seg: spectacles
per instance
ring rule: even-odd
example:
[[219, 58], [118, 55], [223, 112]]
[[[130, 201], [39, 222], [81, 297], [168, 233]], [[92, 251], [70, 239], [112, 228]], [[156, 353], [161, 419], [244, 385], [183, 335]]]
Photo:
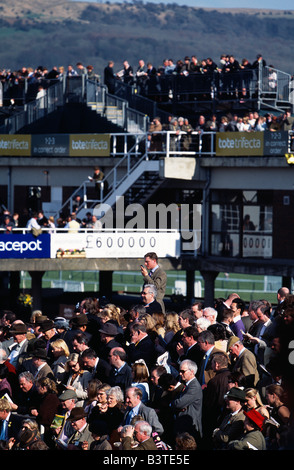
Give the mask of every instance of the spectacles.
[[186, 370], [179, 370], [179, 373], [183, 374], [188, 371]]

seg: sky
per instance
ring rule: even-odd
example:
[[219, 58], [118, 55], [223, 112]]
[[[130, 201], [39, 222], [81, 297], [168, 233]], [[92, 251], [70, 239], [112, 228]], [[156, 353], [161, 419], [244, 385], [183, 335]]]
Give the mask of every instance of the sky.
[[[282, 10], [294, 10], [294, 4], [293, 0], [145, 0], [144, 3], [148, 2], [155, 3], [177, 3], [180, 5], [184, 5], [197, 7], [216, 8], [255, 8], [259, 9]], [[112, 3], [121, 2], [118, 0], [108, 0]], [[101, 0], [101, 3], [105, 3], [107, 0]], [[89, 0], [81, 0], [84, 1], [91, 1]], [[95, 2], [97, 0], [91, 0]]]

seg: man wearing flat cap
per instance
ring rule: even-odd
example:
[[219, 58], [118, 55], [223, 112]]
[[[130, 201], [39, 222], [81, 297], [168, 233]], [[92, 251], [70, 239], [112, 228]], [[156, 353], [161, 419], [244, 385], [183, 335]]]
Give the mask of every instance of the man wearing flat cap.
[[71, 412], [76, 406], [77, 400], [78, 402], [77, 396], [74, 390], [66, 389], [59, 395], [59, 399], [61, 404], [61, 410], [58, 416], [65, 416], [60, 426], [58, 426], [58, 420], [54, 419], [51, 425], [51, 429], [56, 448], [64, 447], [64, 446], [75, 432], [75, 430], [72, 424], [72, 421], [68, 419], [70, 416]]
[[101, 340], [101, 345], [99, 351], [99, 357], [107, 361], [108, 361], [110, 351], [112, 348], [121, 347], [121, 344], [115, 339], [118, 333], [118, 330], [115, 324], [111, 322], [105, 322], [101, 329], [99, 329], [100, 336]]
[[230, 441], [240, 439], [243, 434], [244, 428], [244, 424], [245, 416], [243, 412], [243, 406], [245, 402], [245, 391], [236, 387], [232, 387], [229, 391], [225, 396], [226, 406], [228, 413], [225, 417], [221, 423], [219, 427], [214, 430], [212, 435], [213, 441], [213, 445], [214, 449], [226, 449]]
[[257, 363], [255, 355], [250, 351], [244, 347], [243, 343], [237, 336], [233, 336], [229, 338], [227, 346], [227, 351], [231, 356], [233, 365], [231, 369], [232, 372], [241, 372], [246, 378], [246, 388], [255, 387], [259, 379], [259, 375], [257, 367]]
[[87, 442], [89, 446], [94, 440], [91, 433], [89, 429], [89, 425], [87, 422], [87, 415], [83, 407], [76, 407], [71, 410], [70, 415], [68, 419], [70, 420], [75, 431], [73, 435], [69, 438], [67, 448], [70, 450], [82, 450], [82, 443]]

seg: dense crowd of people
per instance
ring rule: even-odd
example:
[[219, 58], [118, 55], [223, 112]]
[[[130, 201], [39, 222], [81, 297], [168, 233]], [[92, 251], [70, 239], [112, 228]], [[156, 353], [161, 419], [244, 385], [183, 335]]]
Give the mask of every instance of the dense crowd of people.
[[57, 315], [45, 316], [40, 309], [33, 311], [30, 318], [21, 318], [11, 311], [1, 311], [0, 376], [0, 450], [145, 450], [154, 451], [229, 450], [280, 450], [293, 449], [293, 367], [289, 351], [290, 343], [293, 339], [294, 315], [294, 297], [285, 286], [278, 290], [276, 306], [263, 299], [245, 303], [236, 292], [225, 298], [215, 299], [214, 305], [206, 306], [200, 301], [195, 301], [178, 313], [165, 307], [164, 292], [167, 276], [160, 266], [155, 253], [146, 253], [142, 267], [142, 301], [125, 309], [106, 300], [100, 301], [96, 298], [81, 298], [71, 319], [66, 319]]
[[[259, 67], [266, 67], [266, 62], [260, 53], [251, 63], [246, 57], [241, 60], [230, 54], [222, 54], [217, 62], [212, 57], [198, 59], [196, 55], [186, 56], [182, 59], [174, 60], [170, 58], [164, 59], [161, 65], [156, 66], [150, 61], [146, 63], [144, 59], [139, 59], [137, 65], [133, 66], [125, 59], [115, 71], [115, 62], [111, 59], [100, 75], [96, 72], [93, 65], [84, 66], [82, 62], [78, 62], [74, 65], [62, 66], [55, 66], [50, 69], [43, 65], [33, 68], [24, 66], [18, 70], [1, 69], [0, 74], [0, 80], [3, 85], [6, 99], [14, 99], [21, 98], [25, 86], [31, 87], [32, 91], [37, 84], [48, 84], [53, 80], [58, 80], [68, 77], [77, 77], [83, 75], [90, 79], [105, 84], [108, 88], [109, 93], [115, 94], [116, 84], [122, 82], [127, 85], [134, 86], [138, 89], [138, 93], [160, 101], [172, 98], [172, 95], [182, 95], [183, 100], [194, 100], [197, 96], [206, 99], [211, 99], [216, 91], [219, 98], [237, 98], [244, 101], [255, 93], [256, 83]], [[277, 89], [277, 73], [271, 64], [267, 76], [266, 91], [275, 93]]]

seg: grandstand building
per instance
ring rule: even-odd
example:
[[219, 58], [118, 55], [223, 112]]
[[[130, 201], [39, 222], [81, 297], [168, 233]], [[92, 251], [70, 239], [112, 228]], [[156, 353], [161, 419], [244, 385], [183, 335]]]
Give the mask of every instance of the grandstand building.
[[[284, 73], [275, 69], [275, 87], [271, 86], [273, 69], [261, 66], [253, 75], [237, 77], [233, 73], [223, 78], [221, 74], [159, 78], [155, 87], [140, 87], [116, 80], [114, 92], [110, 94], [107, 86], [85, 76], [60, 78], [44, 84], [45, 93], [37, 99], [25, 88], [16, 105], [12, 106], [11, 95], [7, 101], [4, 89], [0, 126], [0, 197], [3, 211], [17, 212], [21, 221], [36, 211], [42, 211], [46, 217], [54, 216], [55, 230], [42, 229], [38, 234], [20, 224], [8, 233], [3, 227], [0, 236], [0, 271], [10, 274], [11, 298], [19, 289], [19, 271], [27, 271], [31, 274], [34, 308], [42, 308], [42, 277], [46, 271], [96, 270], [100, 276], [99, 292], [110, 298], [113, 292], [112, 275], [114, 271], [138, 270], [146, 251], [156, 251], [165, 270], [186, 270], [187, 302], [195, 297], [194, 285], [195, 271], [200, 271], [205, 283], [204, 301], [208, 305], [214, 299], [214, 280], [220, 272], [282, 276], [284, 285], [290, 286], [294, 271], [294, 244], [290, 241], [294, 207], [294, 169], [291, 165], [293, 130], [284, 124], [288, 110], [291, 123], [293, 107], [292, 78]], [[206, 124], [214, 115], [220, 123], [223, 116], [241, 118], [250, 112], [274, 120], [270, 130], [241, 131], [207, 128], [199, 125], [199, 116], [204, 116]], [[74, 212], [79, 220], [95, 214], [102, 224], [102, 229], [83, 229], [77, 232], [58, 224], [59, 219], [65, 220]], [[181, 116], [192, 124], [193, 132], [171, 130], [170, 121]], [[161, 131], [149, 133], [150, 123], [158, 117], [163, 127]], [[105, 174], [97, 185], [91, 178], [97, 165]], [[154, 146], [154, 135], [160, 143]]]

